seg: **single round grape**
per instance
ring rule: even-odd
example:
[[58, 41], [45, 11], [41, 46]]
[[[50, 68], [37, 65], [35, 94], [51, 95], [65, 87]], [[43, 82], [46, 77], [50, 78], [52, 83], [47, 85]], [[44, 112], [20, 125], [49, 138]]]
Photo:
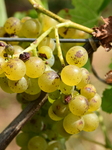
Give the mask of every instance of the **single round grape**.
[[84, 115], [88, 110], [89, 106], [89, 103], [86, 97], [85, 97], [81, 95], [77, 95], [79, 96], [75, 96], [69, 103], [69, 108], [71, 112], [75, 115], [80, 116]]
[[84, 125], [84, 121], [82, 117], [78, 116], [73, 115], [75, 114], [70, 113], [64, 118], [63, 122], [63, 126], [66, 132], [70, 134], [76, 134], [83, 130]]
[[41, 90], [45, 91], [43, 92], [49, 92], [47, 93], [53, 92], [58, 89], [60, 82], [60, 78], [58, 74], [54, 71], [47, 71], [43, 73], [38, 79], [38, 84]]
[[63, 147], [59, 141], [54, 140], [49, 142], [46, 150], [63, 150]]
[[53, 111], [52, 106], [50, 106], [48, 110], [48, 114], [49, 116], [52, 120], [57, 121], [61, 120], [62, 118], [57, 116]]
[[43, 137], [39, 136], [35, 136], [29, 140], [28, 145], [28, 149], [31, 150], [46, 150], [47, 146], [47, 143]]
[[9, 34], [18, 34], [21, 28], [21, 24], [19, 19], [14, 17], [11, 17], [7, 19], [4, 25], [4, 27], [5, 31]]
[[22, 25], [21, 31], [20, 31], [23, 35], [24, 37], [29, 38], [36, 38], [41, 34], [42, 28], [40, 23], [38, 19], [29, 19], [25, 21]]
[[22, 23], [23, 23], [27, 20], [31, 19], [31, 17], [27, 16], [23, 17], [20, 21]]
[[89, 99], [95, 96], [96, 92], [96, 89], [95, 88], [92, 84], [88, 84], [82, 88], [81, 89], [81, 95], [82, 95]]
[[43, 46], [39, 48], [38, 51], [38, 55], [42, 58], [47, 59], [51, 58], [52, 55], [52, 51], [50, 47], [46, 46]]
[[26, 67], [26, 75], [29, 77], [34, 78], [38, 78], [39, 77], [44, 73], [45, 69], [45, 65], [42, 59], [38, 57], [30, 57], [29, 60], [28, 59], [25, 63]]
[[24, 50], [21, 46], [17, 45], [13, 45], [14, 51], [14, 55], [17, 54], [19, 54]]
[[4, 71], [3, 68], [5, 64], [5, 59], [1, 57], [0, 58], [0, 73], [1, 75]]
[[95, 111], [99, 109], [101, 105], [102, 101], [101, 96], [97, 93], [96, 92], [95, 96], [90, 99], [89, 100], [89, 107], [88, 111]]
[[53, 66], [55, 62], [55, 58], [53, 54], [50, 58], [45, 60], [45, 64], [50, 66], [51, 68]]
[[76, 89], [81, 89], [82, 88], [88, 84], [90, 83], [90, 74], [88, 70], [84, 68], [81, 68], [82, 76], [82, 78], [80, 82], [79, 81], [79, 85], [78, 83], [76, 87], [78, 88]]
[[24, 78], [26, 77], [22, 77], [21, 79], [16, 81], [12, 80], [8, 80], [8, 84], [11, 90], [15, 93], [21, 93], [25, 91], [28, 87], [28, 83], [26, 79]]
[[72, 65], [68, 65], [64, 67], [61, 72], [61, 78], [64, 83], [70, 86], [75, 86], [76, 85], [81, 81], [82, 77], [81, 71], [80, 68], [76, 67], [78, 66]]
[[16, 136], [16, 141], [17, 145], [21, 147], [26, 146], [27, 146], [29, 139], [30, 141], [30, 137], [29, 133], [22, 132], [20, 133]]
[[70, 48], [67, 53], [66, 55], [66, 59], [67, 63], [71, 65], [75, 65], [79, 67], [81, 67], [85, 65], [88, 59], [88, 54], [86, 50], [86, 49], [81, 46], [75, 46], [71, 48]]
[[84, 126], [83, 130], [87, 132], [91, 132], [97, 129], [97, 128], [99, 124], [99, 120], [98, 116], [94, 113], [88, 113], [83, 116], [84, 122], [85, 123]]
[[71, 38], [74, 33], [75, 35], [76, 29], [72, 28], [62, 27], [61, 28], [60, 27], [58, 31], [60, 36], [66, 38]]
[[23, 92], [22, 95], [23, 98], [28, 101], [32, 101], [38, 99], [41, 93], [41, 92], [37, 94], [33, 95], [29, 94], [25, 92]]
[[52, 103], [56, 100], [59, 99], [60, 95], [60, 91], [58, 90], [55, 91], [50, 93], [49, 93], [48, 97], [48, 101], [51, 103]]
[[26, 67], [24, 62], [18, 58], [12, 58], [14, 59], [10, 59], [7, 63], [5, 63], [3, 70], [4, 68], [5, 75], [6, 75], [8, 79], [13, 80], [19, 80], [20, 79], [25, 75], [26, 71]]

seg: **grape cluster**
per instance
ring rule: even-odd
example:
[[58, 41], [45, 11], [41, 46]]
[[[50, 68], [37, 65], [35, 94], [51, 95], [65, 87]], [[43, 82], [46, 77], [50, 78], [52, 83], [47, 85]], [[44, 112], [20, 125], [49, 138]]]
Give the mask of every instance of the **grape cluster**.
[[[72, 43], [67, 46], [66, 43], [62, 44], [62, 53], [65, 61], [65, 65], [63, 67], [57, 55], [57, 46], [52, 37], [54, 37], [54, 32], [52, 32], [40, 42], [36, 50], [32, 49], [28, 52], [24, 51], [24, 48], [28, 47], [29, 43], [25, 43], [11, 42], [7, 42], [0, 41], [0, 85], [1, 89], [8, 93], [17, 93], [17, 99], [21, 104], [23, 110], [29, 102], [37, 99], [40, 95], [42, 91], [48, 94], [48, 100], [41, 110], [23, 127], [22, 132], [18, 135], [16, 139], [17, 143], [21, 148], [21, 150], [64, 150], [65, 148], [61, 142], [64, 139], [68, 139], [69, 135], [76, 134], [82, 131], [90, 132], [95, 130], [98, 126], [99, 122], [98, 116], [96, 115], [96, 111], [100, 108], [101, 104], [101, 97], [97, 92], [95, 88], [91, 83], [89, 71], [84, 67], [88, 60], [88, 54], [85, 48], [84, 48], [78, 43]], [[0, 36], [2, 37], [7, 35], [10, 37], [17, 37], [36, 38], [49, 29], [49, 28], [58, 24], [58, 22], [47, 16], [41, 16], [37, 19], [32, 18], [28, 17], [25, 17], [20, 20], [14, 17], [8, 18], [3, 27], [0, 28]], [[58, 33], [61, 38], [86, 38], [89, 36], [85, 32], [71, 28], [63, 27], [59, 29]]]

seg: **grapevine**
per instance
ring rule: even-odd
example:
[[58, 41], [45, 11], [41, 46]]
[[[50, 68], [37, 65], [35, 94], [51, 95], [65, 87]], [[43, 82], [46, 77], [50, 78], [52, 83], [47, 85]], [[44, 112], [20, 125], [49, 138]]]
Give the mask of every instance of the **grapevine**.
[[[108, 33], [106, 35], [102, 33], [102, 28], [107, 31], [110, 29], [109, 22], [112, 18], [104, 19], [105, 24], [100, 27], [92, 28], [87, 27], [64, 18], [46, 9], [40, 0], [29, 0], [29, 1], [38, 14], [38, 18], [34, 18], [27, 16], [20, 19], [13, 17], [8, 18], [0, 29], [0, 37], [3, 39], [0, 43], [0, 86], [3, 91], [11, 94], [16, 93], [16, 99], [21, 105], [22, 111], [0, 135], [0, 144], [1, 150], [4, 150], [16, 135], [16, 142], [20, 149], [21, 150], [67, 150], [65, 143], [72, 135], [81, 135], [83, 139], [88, 140], [83, 135], [84, 132], [90, 132], [94, 131], [101, 125], [105, 138], [105, 144], [90, 140], [92, 142], [108, 148], [112, 149], [112, 145], [107, 135], [105, 125], [104, 127], [103, 119], [100, 114], [100, 111], [102, 103], [102, 99], [95, 86], [91, 83], [90, 72], [85, 66], [88, 62], [89, 58], [92, 66], [92, 58], [93, 54], [101, 44], [108, 52], [111, 48], [111, 45]], [[65, 40], [68, 39], [76, 39], [81, 38], [83, 42], [61, 43], [60, 38]], [[6, 41], [5, 35], [16, 40], [11, 41]], [[31, 42], [24, 42], [23, 39], [34, 40]], [[108, 80], [108, 76], [104, 82], [108, 84]], [[96, 73], [93, 67], [92, 69], [94, 74]], [[18, 39], [22, 39], [21, 43]], [[87, 44], [83, 43], [86, 40]], [[105, 42], [109, 42], [106, 45]]]

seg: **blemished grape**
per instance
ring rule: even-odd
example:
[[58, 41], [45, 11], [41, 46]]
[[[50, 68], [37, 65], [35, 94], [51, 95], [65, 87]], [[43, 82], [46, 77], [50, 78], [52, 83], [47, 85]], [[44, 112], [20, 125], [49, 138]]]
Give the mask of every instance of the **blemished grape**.
[[78, 88], [76, 89], [80, 89], [84, 87], [85, 86], [90, 83], [90, 75], [89, 71], [85, 68], [81, 68], [82, 76], [82, 78], [80, 82], [79, 81], [79, 85], [78, 83], [76, 87]]
[[38, 37], [41, 33], [42, 29], [41, 25], [38, 19], [29, 19], [25, 21], [22, 25], [22, 27], [20, 33], [22, 33], [23, 36], [27, 38], [34, 38]]
[[42, 59], [37, 56], [35, 57], [30, 57], [29, 60], [28, 59], [25, 63], [26, 67], [26, 75], [29, 77], [34, 78], [38, 78], [39, 77], [44, 73], [45, 69], [45, 65]]
[[89, 99], [95, 96], [96, 92], [96, 89], [92, 84], [88, 84], [82, 88], [81, 89], [81, 95], [82, 95], [88, 98]]
[[43, 92], [49, 92], [47, 93], [53, 92], [58, 89], [60, 81], [60, 78], [58, 74], [54, 71], [47, 71], [43, 73], [38, 79], [38, 84], [41, 90], [45, 91]]
[[51, 68], [53, 66], [55, 62], [55, 58], [53, 54], [50, 58], [45, 60], [45, 64], [50, 66]]
[[85, 123], [84, 126], [83, 130], [87, 132], [91, 132], [97, 129], [97, 128], [99, 124], [99, 120], [98, 116], [94, 113], [88, 113], [83, 116], [84, 122]]
[[6, 62], [3, 68], [6, 76], [7, 76], [8, 79], [13, 80], [19, 80], [25, 75], [26, 71], [26, 67], [24, 62], [18, 58], [12, 58], [14, 59], [10, 59], [7, 63]]
[[39, 136], [35, 136], [29, 140], [28, 145], [28, 149], [31, 150], [46, 150], [47, 146], [47, 143], [43, 137]]
[[62, 27], [61, 28], [60, 27], [58, 31], [60, 36], [66, 38], [72, 38], [72, 35], [75, 34], [76, 30], [77, 29], [72, 28]]
[[16, 81], [12, 80], [8, 80], [8, 84], [11, 90], [15, 93], [21, 93], [25, 91], [28, 87], [28, 83], [25, 77], [20, 78], [22, 79]]
[[55, 121], [63, 120], [62, 119], [62, 118], [57, 116], [53, 111], [52, 106], [50, 106], [48, 110], [48, 114], [51, 119]]
[[43, 46], [39, 48], [38, 51], [38, 55], [42, 58], [48, 59], [51, 58], [52, 54], [52, 51], [50, 47], [46, 46]]
[[83, 130], [84, 125], [84, 121], [82, 117], [77, 116], [71, 113], [70, 113], [64, 118], [63, 122], [63, 126], [66, 132], [70, 134], [76, 134]]
[[101, 96], [97, 93], [96, 92], [95, 96], [90, 99], [89, 100], [89, 107], [88, 111], [91, 111], [89, 112], [94, 111], [95, 111], [99, 109], [101, 105], [102, 101]]
[[82, 78], [82, 74], [80, 68], [74, 65], [68, 65], [64, 67], [61, 72], [61, 78], [64, 83], [70, 86], [74, 86], [78, 84], [81, 80]]
[[67, 53], [66, 55], [66, 59], [67, 63], [71, 65], [75, 65], [79, 67], [81, 67], [85, 65], [88, 59], [88, 54], [86, 50], [86, 49], [81, 46], [75, 46], [71, 48], [70, 48]]
[[81, 95], [79, 95], [75, 97], [69, 102], [69, 108], [71, 112], [75, 115], [80, 116], [84, 115], [88, 110], [89, 106], [89, 102], [88, 102], [87, 98]]
[[11, 17], [7, 19], [4, 25], [4, 27], [5, 31], [9, 34], [18, 34], [21, 28], [21, 24], [19, 19], [14, 17]]

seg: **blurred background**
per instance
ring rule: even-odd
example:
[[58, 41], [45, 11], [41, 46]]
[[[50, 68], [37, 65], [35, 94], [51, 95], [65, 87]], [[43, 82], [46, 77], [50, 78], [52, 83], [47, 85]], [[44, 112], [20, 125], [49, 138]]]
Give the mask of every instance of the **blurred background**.
[[[1, 117], [0, 124], [0, 132], [2, 132], [9, 123], [21, 112], [21, 108], [17, 101], [16, 100], [16, 95], [14, 94], [8, 94], [3, 91], [0, 88], [0, 119]], [[106, 52], [105, 51], [101, 46], [94, 54], [93, 59], [93, 65], [100, 77], [104, 78], [105, 74], [109, 71], [109, 65], [111, 62], [112, 55], [112, 51]], [[94, 143], [88, 141], [84, 139], [77, 135], [76, 136], [72, 136], [67, 142], [66, 144], [67, 146], [67, 150], [105, 150], [107, 149]], [[8, 17], [13, 16], [13, 14], [17, 11], [25, 11], [31, 9], [32, 9], [32, 7], [28, 0], [5, 0], [6, 8], [6, 10]], [[55, 13], [60, 12], [58, 11], [64, 8], [73, 8], [73, 6], [71, 4], [71, 0], [48, 0], [49, 8], [49, 9]], [[84, 133], [85, 136], [96, 141], [100, 142], [104, 144], [104, 137], [101, 128], [99, 127], [96, 131], [89, 133]], [[101, 113], [104, 118], [104, 122], [107, 128], [107, 132], [110, 139], [112, 142], [112, 115], [101, 111]], [[91, 73], [91, 78], [92, 84], [94, 84], [99, 94], [102, 95], [103, 90], [108, 87], [107, 85], [101, 82]], [[112, 12], [112, 0], [103, 12], [102, 12], [101, 16], [106, 17], [111, 16]], [[6, 149], [7, 150], [19, 150], [19, 148], [16, 144], [14, 139]]]

